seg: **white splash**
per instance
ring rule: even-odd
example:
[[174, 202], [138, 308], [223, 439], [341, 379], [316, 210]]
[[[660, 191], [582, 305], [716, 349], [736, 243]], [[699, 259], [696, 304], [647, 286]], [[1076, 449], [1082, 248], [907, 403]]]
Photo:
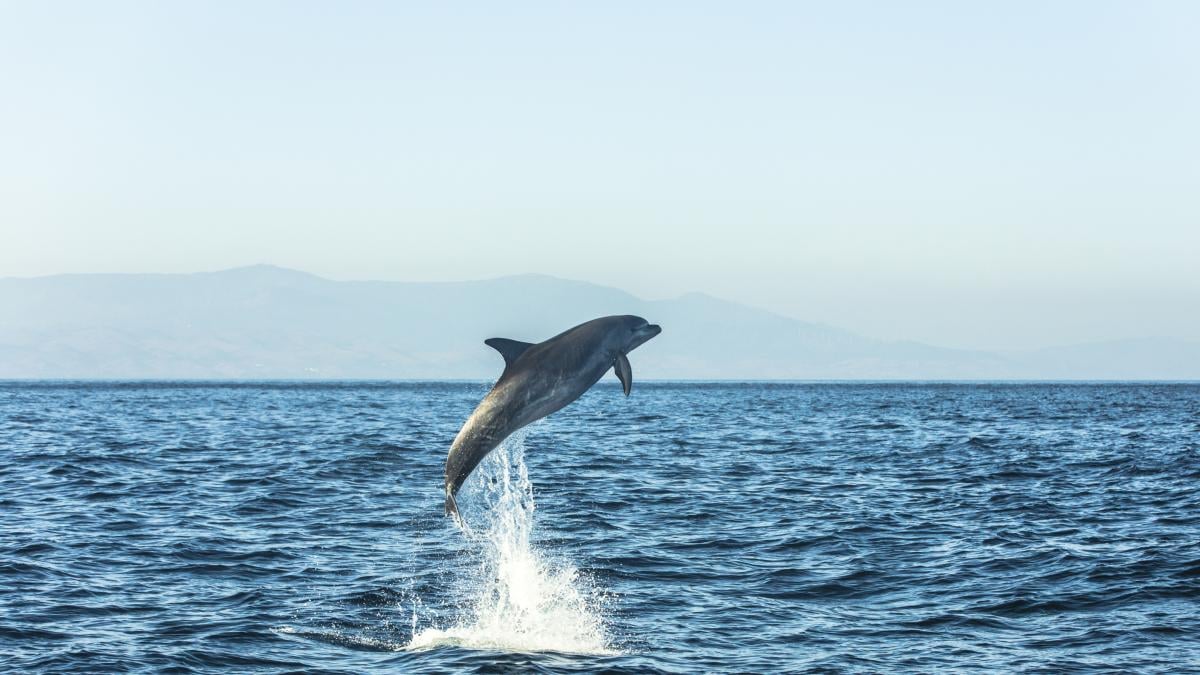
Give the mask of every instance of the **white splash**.
[[[589, 654], [617, 654], [609, 645], [600, 610], [602, 596], [568, 561], [552, 558], [532, 543], [535, 503], [524, 460], [524, 433], [514, 434], [483, 461], [463, 492], [471, 491], [476, 498], [458, 501], [469, 526], [463, 531], [478, 562], [473, 572], [455, 579], [457, 593], [466, 611], [456, 623], [446, 628], [431, 627], [416, 631], [406, 649], [419, 650], [445, 645], [516, 652], [552, 651]], [[414, 630], [418, 620], [414, 606]], [[480, 508], [468, 507], [475, 502]]]

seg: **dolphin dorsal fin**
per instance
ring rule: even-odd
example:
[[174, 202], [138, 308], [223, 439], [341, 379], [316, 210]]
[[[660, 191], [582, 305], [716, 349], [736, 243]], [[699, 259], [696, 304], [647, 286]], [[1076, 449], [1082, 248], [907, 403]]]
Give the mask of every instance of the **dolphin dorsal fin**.
[[530, 343], [504, 338], [492, 338], [485, 340], [485, 344], [497, 350], [504, 357], [506, 368], [518, 359], [529, 347], [534, 345]]

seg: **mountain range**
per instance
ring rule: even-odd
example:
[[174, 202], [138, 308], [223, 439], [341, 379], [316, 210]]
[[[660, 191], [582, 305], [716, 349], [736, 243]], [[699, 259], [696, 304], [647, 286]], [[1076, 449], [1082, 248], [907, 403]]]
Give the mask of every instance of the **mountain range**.
[[631, 355], [636, 379], [788, 380], [801, 379], [1085, 379], [1200, 380], [1200, 342], [1167, 338], [1126, 340], [1008, 352], [950, 349], [914, 342], [876, 339], [697, 293], [666, 300], [644, 300], [615, 288], [539, 275], [524, 275], [464, 282], [333, 281], [299, 271], [260, 265], [208, 273], [182, 274], [92, 274], [0, 279], [0, 378], [137, 379], [486, 379], [498, 376], [503, 361], [482, 340], [496, 336], [538, 342], [589, 318], [610, 314], [637, 314], [663, 326], [664, 332]]

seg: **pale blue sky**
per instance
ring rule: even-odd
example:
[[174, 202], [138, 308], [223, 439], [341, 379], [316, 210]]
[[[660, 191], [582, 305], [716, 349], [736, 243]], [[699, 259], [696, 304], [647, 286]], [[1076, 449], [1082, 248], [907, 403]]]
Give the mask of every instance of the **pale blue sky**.
[[1150, 335], [1200, 337], [1200, 2], [563, 3], [0, 2], [0, 277], [80, 272], [198, 271], [265, 262], [344, 279], [449, 280], [538, 272], [614, 285], [652, 299], [697, 290], [881, 337], [918, 339], [949, 346], [1003, 348]]

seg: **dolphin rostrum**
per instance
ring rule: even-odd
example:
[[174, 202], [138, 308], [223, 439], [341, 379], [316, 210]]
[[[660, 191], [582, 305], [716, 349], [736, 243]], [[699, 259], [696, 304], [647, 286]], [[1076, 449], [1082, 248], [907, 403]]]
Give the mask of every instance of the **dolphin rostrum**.
[[627, 397], [631, 391], [632, 373], [626, 354], [661, 332], [661, 328], [637, 316], [624, 315], [598, 318], [579, 325], [543, 342], [535, 344], [502, 338], [490, 338], [484, 343], [498, 350], [505, 360], [505, 368], [499, 379], [463, 425], [452, 444], [445, 467], [445, 508], [448, 515], [458, 513], [455, 496], [462, 484], [483, 458], [513, 432], [566, 406], [581, 396], [610, 369], [614, 370]]

